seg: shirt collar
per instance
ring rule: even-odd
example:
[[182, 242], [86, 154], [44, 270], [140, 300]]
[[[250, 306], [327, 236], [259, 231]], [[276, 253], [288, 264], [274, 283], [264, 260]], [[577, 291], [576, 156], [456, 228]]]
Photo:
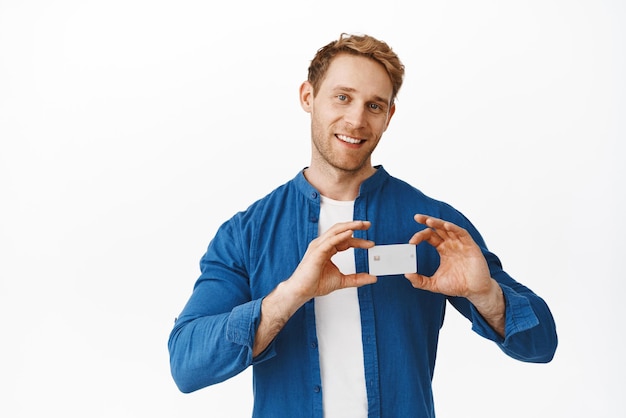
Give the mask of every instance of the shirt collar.
[[[359, 197], [364, 195], [380, 189], [381, 185], [385, 182], [389, 175], [381, 164], [375, 167], [377, 171], [360, 185]], [[304, 174], [305, 166], [296, 176], [293, 181], [298, 190], [307, 198], [319, 202], [320, 198], [320, 194], [318, 190], [311, 185], [305, 178]]]

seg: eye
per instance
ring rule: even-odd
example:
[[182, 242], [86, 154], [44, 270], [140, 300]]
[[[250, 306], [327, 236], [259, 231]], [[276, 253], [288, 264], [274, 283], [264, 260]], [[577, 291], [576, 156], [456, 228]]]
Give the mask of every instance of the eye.
[[370, 103], [368, 106], [371, 111], [376, 112], [382, 112], [383, 110], [383, 106], [377, 103]]
[[341, 101], [347, 101], [348, 99], [348, 97], [346, 95], [342, 94], [338, 94], [337, 97], [338, 100]]

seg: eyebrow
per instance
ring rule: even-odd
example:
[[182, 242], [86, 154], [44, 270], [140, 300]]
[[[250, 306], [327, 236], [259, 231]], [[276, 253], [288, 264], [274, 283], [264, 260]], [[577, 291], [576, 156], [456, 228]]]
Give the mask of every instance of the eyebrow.
[[[356, 92], [357, 90], [351, 87], [344, 86], [338, 85], [333, 88], [332, 91], [341, 91], [350, 92], [348, 93]], [[377, 102], [381, 102], [386, 104], [390, 104], [390, 99], [386, 99], [380, 96], [376, 95], [373, 97], [373, 101]]]

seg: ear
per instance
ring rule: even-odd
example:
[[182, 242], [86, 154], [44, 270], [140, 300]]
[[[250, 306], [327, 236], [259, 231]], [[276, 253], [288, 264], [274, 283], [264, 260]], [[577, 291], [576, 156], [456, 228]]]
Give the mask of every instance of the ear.
[[313, 87], [309, 81], [304, 81], [300, 87], [299, 93], [300, 103], [304, 111], [310, 114], [312, 107], [313, 103], [314, 95]]

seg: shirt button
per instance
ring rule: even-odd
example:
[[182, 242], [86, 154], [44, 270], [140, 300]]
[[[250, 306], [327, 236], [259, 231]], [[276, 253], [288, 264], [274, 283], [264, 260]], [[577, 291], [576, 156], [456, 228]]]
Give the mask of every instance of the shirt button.
[[318, 193], [316, 192], [311, 192], [311, 198], [316, 199], [318, 197]]
[[317, 343], [315, 342], [311, 342], [310, 347], [313, 349], [317, 348]]
[[319, 393], [321, 389], [320, 386], [316, 385], [313, 389], [315, 393]]

